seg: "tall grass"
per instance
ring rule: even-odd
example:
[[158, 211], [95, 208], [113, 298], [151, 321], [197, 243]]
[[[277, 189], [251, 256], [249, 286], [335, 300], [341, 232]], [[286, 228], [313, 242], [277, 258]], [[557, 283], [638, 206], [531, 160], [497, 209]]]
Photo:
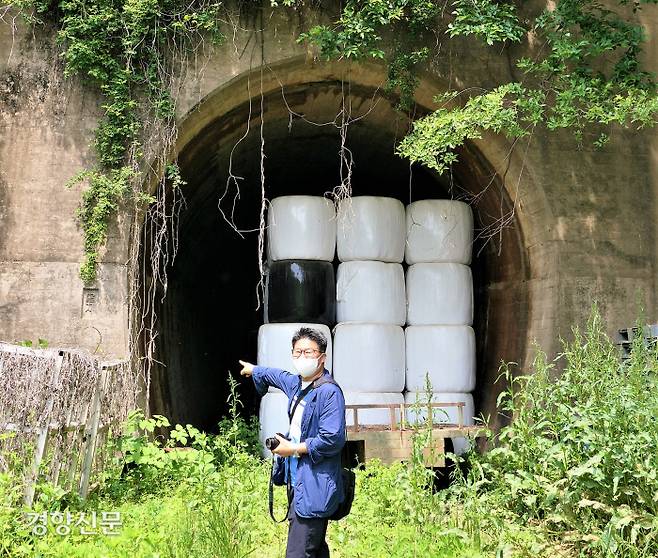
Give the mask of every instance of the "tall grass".
[[[330, 523], [328, 536], [333, 558], [399, 558], [534, 557], [645, 558], [658, 555], [658, 359], [655, 351], [635, 342], [630, 360], [622, 365], [595, 309], [583, 334], [577, 330], [559, 358], [551, 363], [540, 351], [531, 370], [515, 378], [506, 366], [502, 377], [510, 386], [499, 399], [500, 411], [514, 420], [490, 440], [490, 451], [451, 458], [458, 463], [453, 484], [446, 490], [432, 490], [432, 472], [422, 466], [423, 428], [418, 428], [413, 463], [388, 466], [373, 461], [357, 473], [357, 493], [352, 513], [342, 521]], [[21, 520], [20, 490], [10, 473], [0, 478], [0, 556], [22, 557], [213, 558], [275, 558], [284, 554], [288, 526], [271, 522], [267, 509], [268, 464], [259, 457], [256, 442], [257, 424], [243, 421], [234, 402], [216, 437], [186, 425], [175, 425], [168, 440], [154, 442], [148, 434], [167, 422], [163, 416], [146, 419], [136, 412], [126, 424], [126, 433], [113, 442], [123, 457], [108, 474], [105, 484], [84, 503], [44, 488], [35, 510], [76, 509], [122, 511], [123, 527], [119, 536], [59, 536], [51, 528], [45, 536], [32, 535]], [[285, 508], [285, 489], [276, 491], [276, 513], [280, 518]], [[177, 445], [188, 446], [189, 451], [164, 451]]]
[[[509, 368], [504, 367], [504, 376], [510, 387], [499, 399], [500, 410], [513, 419], [510, 426], [503, 428], [494, 440], [494, 448], [483, 455], [471, 454], [468, 458], [468, 475], [449, 492], [449, 498], [463, 505], [465, 524], [472, 535], [484, 531], [502, 534], [489, 538], [499, 543], [520, 528], [541, 534], [543, 549], [584, 556], [616, 556], [645, 557], [658, 555], [658, 362], [655, 348], [645, 347], [640, 335], [634, 344], [630, 360], [622, 364], [617, 349], [605, 334], [599, 313], [594, 307], [584, 334], [575, 328], [572, 342], [564, 343], [564, 351], [555, 362], [549, 362], [540, 350], [530, 374], [512, 378]], [[556, 363], [564, 366], [560, 375], [555, 372]]]

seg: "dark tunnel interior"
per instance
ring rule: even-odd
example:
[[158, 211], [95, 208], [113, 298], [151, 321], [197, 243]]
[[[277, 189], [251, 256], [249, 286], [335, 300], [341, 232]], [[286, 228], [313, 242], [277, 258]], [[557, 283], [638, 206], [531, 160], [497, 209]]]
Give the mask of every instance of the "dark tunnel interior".
[[[239, 380], [239, 396], [246, 416], [256, 413], [259, 399], [250, 380], [240, 379], [238, 359], [255, 362], [258, 327], [263, 323], [263, 306], [258, 304], [258, 233], [261, 205], [261, 160], [263, 164], [265, 196], [269, 199], [290, 194], [325, 195], [341, 182], [341, 126], [317, 124], [332, 121], [342, 106], [340, 87], [332, 83], [304, 87], [286, 94], [285, 104], [280, 91], [265, 97], [262, 130], [259, 99], [219, 117], [179, 154], [185, 204], [180, 216], [178, 256], [168, 270], [168, 294], [157, 309], [159, 331], [155, 382], [151, 382], [151, 411], [168, 416], [172, 423], [190, 423], [206, 431], [216, 431], [218, 420], [227, 413], [228, 374]], [[484, 181], [476, 167], [458, 166], [454, 176], [439, 177], [396, 156], [393, 149], [405, 131], [406, 122], [383, 98], [372, 108], [372, 91], [352, 91], [353, 114], [368, 114], [348, 126], [344, 154], [353, 160], [351, 179], [352, 195], [394, 196], [406, 204], [419, 199], [465, 197], [478, 190], [478, 185], [467, 181]], [[489, 408], [492, 395], [482, 390], [493, 383], [488, 360], [496, 359], [502, 344], [486, 332], [491, 325], [489, 287], [519, 266], [520, 257], [513, 248], [520, 243], [514, 232], [505, 232], [505, 241], [513, 247], [505, 257], [489, 261], [496, 248], [475, 244], [473, 264], [476, 318], [474, 326], [478, 343], [478, 389], [475, 406]], [[500, 196], [490, 202], [493, 208], [500, 206]], [[478, 210], [475, 206], [476, 228], [480, 227]], [[291, 115], [287, 107], [292, 107], [297, 116]], [[459, 173], [468, 178], [461, 184]], [[493, 340], [498, 347], [486, 348]], [[467, 162], [475, 160], [466, 153]]]

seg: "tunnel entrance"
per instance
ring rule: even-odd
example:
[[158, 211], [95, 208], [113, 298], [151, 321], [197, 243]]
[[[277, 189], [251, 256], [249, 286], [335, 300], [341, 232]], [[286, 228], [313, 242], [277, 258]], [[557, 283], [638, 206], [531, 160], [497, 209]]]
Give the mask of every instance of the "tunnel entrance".
[[[394, 146], [405, 134], [408, 123], [376, 89], [352, 85], [347, 100], [342, 82], [325, 81], [318, 83], [303, 83], [271, 91], [262, 97], [263, 118], [261, 123], [261, 94], [209, 120], [180, 151], [178, 161], [184, 181], [185, 208], [180, 215], [178, 252], [174, 263], [168, 268], [168, 293], [157, 309], [159, 334], [151, 384], [151, 412], [167, 415], [172, 423], [190, 423], [206, 431], [215, 431], [220, 418], [227, 413], [228, 375], [239, 371], [238, 358], [256, 362], [257, 332], [263, 321], [263, 307], [258, 308], [257, 287], [260, 278], [257, 253], [261, 195], [261, 160], [267, 199], [293, 194], [325, 195], [346, 177], [345, 161], [350, 158], [352, 195], [394, 196], [405, 204], [421, 199], [436, 198], [475, 199], [476, 234], [494, 223], [510, 205], [495, 176], [472, 146], [463, 149], [451, 176], [438, 176], [394, 155]], [[514, 227], [502, 228], [495, 243], [482, 236], [475, 241], [472, 268], [474, 281], [478, 367], [475, 412], [494, 415], [496, 398], [502, 386], [493, 386], [501, 359], [516, 360], [525, 348], [524, 330], [528, 309], [522, 283], [528, 271], [520, 231]], [[238, 391], [247, 416], [257, 413], [258, 398], [251, 382], [242, 380]], [[353, 122], [341, 130], [341, 108], [348, 102]]]

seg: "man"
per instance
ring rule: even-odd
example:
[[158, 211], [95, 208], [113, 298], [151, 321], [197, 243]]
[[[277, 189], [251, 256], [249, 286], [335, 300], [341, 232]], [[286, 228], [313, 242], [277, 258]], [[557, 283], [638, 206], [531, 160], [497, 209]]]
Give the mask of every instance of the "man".
[[242, 366], [241, 374], [253, 378], [257, 391], [263, 396], [270, 385], [280, 388], [289, 398], [288, 413], [294, 409], [287, 440], [277, 435], [280, 443], [272, 452], [286, 459], [286, 473], [289, 477], [292, 488], [292, 502], [288, 516], [289, 524], [286, 558], [329, 558], [329, 549], [325, 539], [328, 521], [344, 497], [341, 473], [341, 451], [345, 443], [345, 402], [340, 388], [334, 383], [316, 381], [330, 376], [325, 368], [327, 340], [322, 333], [311, 328], [301, 327], [292, 338], [292, 362], [299, 375], [279, 369], [253, 365], [247, 362], [239, 361]]

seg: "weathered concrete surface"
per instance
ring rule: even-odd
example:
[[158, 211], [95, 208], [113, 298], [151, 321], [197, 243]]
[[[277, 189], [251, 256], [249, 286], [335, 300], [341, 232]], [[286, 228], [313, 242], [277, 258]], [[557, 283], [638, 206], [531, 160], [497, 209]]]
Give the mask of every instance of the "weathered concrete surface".
[[[585, 322], [592, 301], [597, 299], [611, 332], [634, 321], [640, 300], [650, 321], [658, 321], [658, 261], [656, 201], [658, 197], [658, 141], [654, 129], [640, 133], [616, 132], [605, 149], [596, 150], [586, 141], [580, 147], [569, 134], [536, 130], [529, 142], [522, 140], [513, 148], [504, 138], [488, 135], [464, 149], [455, 176], [466, 190], [476, 194], [492, 183], [475, 208], [481, 225], [490, 223], [504, 214], [515, 213], [502, 237], [492, 239], [475, 265], [477, 287], [481, 409], [492, 411], [496, 390], [490, 390], [500, 359], [516, 361], [525, 369], [532, 356], [534, 339], [553, 356], [559, 349], [558, 336], [568, 336], [571, 325]], [[44, 336], [53, 345], [83, 346], [112, 357], [126, 356], [128, 219], [115, 226], [100, 268], [96, 303], [84, 304], [82, 282], [77, 276], [83, 242], [73, 214], [80, 198], [80, 187], [65, 189], [66, 180], [93, 161], [90, 143], [99, 113], [100, 100], [76, 81], [63, 80], [51, 34], [21, 28], [13, 39], [10, 26], [0, 24], [0, 339], [8, 342]], [[271, 124], [271, 144], [290, 151], [290, 164], [304, 160], [303, 136], [286, 135], [287, 116], [276, 97], [283, 89], [292, 104], [312, 120], [335, 115], [341, 82], [353, 84], [355, 101], [366, 107], [365, 91], [374, 91], [384, 83], [385, 69], [376, 65], [324, 64], [312, 59], [295, 41], [300, 23], [296, 16], [280, 12], [243, 23], [233, 38], [203, 61], [188, 65], [180, 83], [180, 131], [177, 149], [186, 178], [195, 188], [188, 188], [187, 239], [180, 244], [190, 251], [180, 256], [180, 264], [201, 274], [200, 262], [212, 249], [213, 238], [204, 238], [204, 219], [212, 219], [205, 206], [217, 204], [217, 191], [224, 186], [229, 152], [244, 131], [252, 98], [251, 128], [257, 132], [260, 95], [267, 99], [265, 121]], [[416, 101], [427, 110], [433, 109], [432, 96], [447, 87], [488, 87], [517, 76], [506, 58], [467, 41], [453, 42], [422, 77]], [[354, 141], [365, 149], [368, 142], [387, 152], [405, 131], [405, 120], [391, 111], [384, 97], [367, 118], [368, 131]], [[171, 297], [163, 329], [169, 332], [162, 346], [197, 346], [199, 340], [180, 340], [195, 313], [176, 309], [177, 294]], [[650, 36], [646, 59], [651, 70], [658, 71], [658, 20], [649, 6], [642, 17]], [[240, 152], [250, 188], [257, 189], [258, 142], [250, 135], [250, 148]], [[156, 388], [163, 402], [185, 389], [179, 375]], [[168, 348], [171, 370], [187, 367], [184, 353]], [[262, 33], [245, 30], [252, 25], [265, 28]], [[202, 394], [204, 384], [196, 381], [194, 391]]]
[[[640, 20], [646, 31], [647, 44], [644, 50], [644, 57], [647, 67], [656, 73], [658, 69], [658, 11], [654, 10], [646, 10], [641, 15]], [[646, 200], [646, 204], [650, 201], [654, 211], [658, 213], [658, 134], [655, 130], [646, 134], [647, 139], [646, 144], [646, 155], [649, 161], [650, 177], [651, 189]], [[654, 284], [654, 296], [658, 296], [658, 273], [655, 269], [653, 274]], [[653, 218], [654, 240], [658, 239], [658, 218]], [[654, 262], [658, 262], [658, 242], [654, 242], [654, 253], [653, 258]], [[658, 306], [658, 300], [653, 303]], [[654, 316], [656, 310], [654, 305]]]
[[[0, 24], [0, 339], [12, 342], [42, 338], [57, 346], [80, 346], [109, 357], [125, 355], [127, 346], [126, 317], [127, 284], [124, 258], [110, 243], [100, 272], [93, 303], [83, 306], [83, 285], [78, 275], [82, 251], [82, 237], [74, 215], [80, 200], [81, 187], [65, 188], [66, 181], [93, 161], [89, 147], [99, 114], [99, 100], [74, 81], [64, 80], [52, 33], [47, 30], [15, 29], [13, 34], [10, 24]], [[111, 234], [118, 236], [118, 227]]]

